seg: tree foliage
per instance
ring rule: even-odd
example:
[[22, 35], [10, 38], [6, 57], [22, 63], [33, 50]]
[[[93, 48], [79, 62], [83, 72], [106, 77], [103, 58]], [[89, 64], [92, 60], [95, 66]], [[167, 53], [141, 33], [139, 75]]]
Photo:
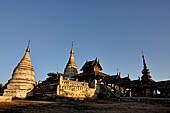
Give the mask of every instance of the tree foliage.
[[0, 83], [0, 89], [3, 87], [2, 83]]

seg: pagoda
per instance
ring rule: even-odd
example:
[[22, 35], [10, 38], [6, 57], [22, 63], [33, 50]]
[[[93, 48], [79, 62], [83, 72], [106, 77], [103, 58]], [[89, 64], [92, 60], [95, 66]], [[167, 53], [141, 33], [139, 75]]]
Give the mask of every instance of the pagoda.
[[64, 70], [64, 79], [69, 79], [77, 74], [78, 74], [79, 70], [78, 72], [78, 68], [75, 62], [74, 56], [73, 43], [72, 41], [72, 48], [71, 48], [69, 60]]
[[35, 74], [31, 61], [30, 54], [29, 56], [30, 50], [30, 46], [29, 48], [30, 41], [29, 41], [26, 51], [25, 55], [24, 56], [18, 64], [13, 71], [12, 77], [5, 86], [5, 87], [4, 91], [3, 96], [12, 96], [12, 98], [19, 98], [23, 99], [27, 97], [28, 95], [29, 97], [29, 92], [31, 92], [34, 87], [35, 83], [36, 83], [35, 80]]
[[147, 69], [146, 61], [144, 55], [142, 55], [143, 63], [144, 67], [143, 67], [141, 80], [142, 84], [150, 84], [154, 82], [154, 80], [152, 80], [152, 78], [150, 74], [148, 67]]

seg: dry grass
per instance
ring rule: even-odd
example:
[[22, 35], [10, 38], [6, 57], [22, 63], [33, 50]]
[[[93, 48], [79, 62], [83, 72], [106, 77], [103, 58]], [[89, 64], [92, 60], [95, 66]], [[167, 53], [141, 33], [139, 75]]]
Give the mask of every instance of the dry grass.
[[74, 101], [63, 99], [59, 99], [61, 100], [51, 101], [40, 101], [20, 100], [15, 100], [10, 103], [0, 103], [0, 112], [11, 113], [56, 113], [54, 112], [59, 113], [92, 113], [170, 113], [170, 105], [168, 104], [156, 104], [146, 103], [126, 102], [118, 102], [109, 100], [105, 100], [85, 101]]

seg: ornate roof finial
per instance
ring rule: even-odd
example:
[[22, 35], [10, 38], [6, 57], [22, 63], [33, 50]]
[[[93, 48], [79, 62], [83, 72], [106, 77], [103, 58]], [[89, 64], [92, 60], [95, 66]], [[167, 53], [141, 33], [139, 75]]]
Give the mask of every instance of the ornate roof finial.
[[73, 45], [74, 44], [72, 40], [72, 47], [70, 53], [72, 56], [74, 54]]
[[146, 65], [146, 62], [144, 56], [144, 52], [142, 50], [142, 52], [143, 64]]
[[28, 42], [28, 47], [30, 44], [30, 39]]
[[28, 41], [28, 45], [26, 51], [26, 52], [30, 52], [30, 47], [29, 49], [30, 44], [30, 40]]

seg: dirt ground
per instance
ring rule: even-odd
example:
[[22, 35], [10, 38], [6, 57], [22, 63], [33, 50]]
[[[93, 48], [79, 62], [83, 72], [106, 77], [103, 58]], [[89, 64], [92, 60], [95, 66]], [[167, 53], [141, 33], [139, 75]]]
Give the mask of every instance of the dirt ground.
[[77, 101], [62, 99], [54, 101], [41, 101], [21, 100], [14, 100], [10, 103], [0, 103], [0, 113], [170, 113], [170, 105], [168, 104], [149, 103], [133, 102], [121, 102], [109, 100], [103, 100], [83, 101]]

